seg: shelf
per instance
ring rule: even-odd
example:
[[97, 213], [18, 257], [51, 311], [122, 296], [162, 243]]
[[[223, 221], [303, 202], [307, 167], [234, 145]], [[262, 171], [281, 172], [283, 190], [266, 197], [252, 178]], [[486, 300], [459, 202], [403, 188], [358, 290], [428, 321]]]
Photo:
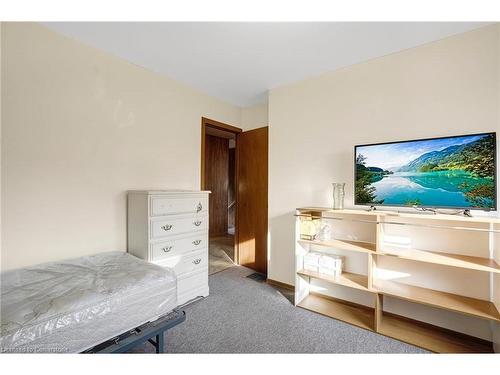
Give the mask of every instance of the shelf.
[[493, 353], [492, 344], [472, 337], [428, 324], [391, 314], [383, 314], [379, 328], [378, 333], [404, 342], [438, 353]]
[[481, 232], [486, 233], [500, 233], [500, 230], [493, 229], [489, 228], [482, 228], [462, 226], [438, 225], [425, 223], [413, 222], [413, 223], [393, 221], [383, 221], [378, 224], [405, 226], [419, 227], [423, 228], [440, 229], [450, 230], [465, 231]]
[[456, 312], [459, 312], [468, 315], [490, 320], [500, 321], [500, 314], [492, 302], [435, 290], [384, 280], [377, 280], [374, 284], [374, 289], [379, 293], [408, 301], [415, 302]]
[[[296, 264], [302, 264], [302, 258], [308, 250], [321, 252], [350, 251], [368, 254], [359, 259], [348, 253], [357, 262], [364, 262], [362, 258], [367, 260], [367, 276], [345, 272], [336, 277], [300, 269], [296, 274], [297, 279], [296, 288], [297, 296], [307, 295], [297, 306], [411, 344], [436, 352], [447, 353], [483, 353], [492, 352], [492, 342], [426, 323], [401, 316], [383, 310], [384, 297], [405, 301], [444, 310], [433, 312], [443, 318], [445, 310], [488, 321], [500, 322], [500, 307], [489, 301], [436, 290], [438, 284], [434, 284], [433, 278], [445, 271], [445, 267], [454, 267], [455, 275], [442, 275], [466, 278], [470, 270], [490, 273], [483, 276], [483, 283], [491, 282], [491, 278], [500, 278], [500, 262], [497, 257], [499, 248], [492, 238], [500, 233], [500, 216], [482, 216], [466, 217], [446, 214], [428, 215], [416, 212], [354, 210], [356, 209], [334, 210], [328, 208], [306, 207], [296, 209], [296, 230], [300, 233], [304, 219], [324, 219], [333, 226], [338, 224], [342, 232], [337, 236], [350, 239], [311, 240], [296, 238], [295, 249]], [[451, 246], [430, 251], [393, 246], [384, 240], [384, 234], [403, 229], [410, 239], [418, 235], [423, 242], [419, 248], [425, 248], [425, 240], [430, 241], [444, 229], [447, 236], [456, 236], [472, 243], [480, 242], [482, 252], [470, 250], [469, 255], [456, 254]], [[383, 261], [383, 257], [392, 257], [423, 264], [435, 264], [442, 267], [430, 268], [429, 274], [424, 275], [428, 283], [426, 288], [404, 284], [405, 280], [393, 279], [389, 280], [373, 279], [377, 264], [376, 259]], [[375, 300], [375, 309], [347, 301], [326, 295], [337, 291], [349, 299], [353, 289], [368, 292]], [[321, 279], [322, 293], [313, 293], [307, 284], [319, 285]], [[489, 287], [485, 284], [477, 286], [478, 292]], [[359, 238], [365, 239], [371, 242], [352, 240]], [[344, 289], [338, 290], [333, 285], [340, 285]], [[374, 238], [361, 234], [370, 233]], [[457, 287], [456, 293], [464, 292]]]
[[301, 243], [310, 244], [314, 245], [327, 247], [339, 250], [344, 250], [361, 252], [368, 253], [374, 253], [376, 246], [374, 243], [364, 242], [359, 241], [341, 240], [335, 239], [326, 241], [308, 240], [304, 240], [300, 239], [299, 242]]
[[368, 280], [367, 276], [363, 275], [346, 272], [344, 272], [340, 275], [336, 277], [334, 276], [326, 275], [321, 273], [303, 269], [297, 272], [299, 275], [311, 277], [317, 279], [323, 280], [334, 284], [352, 288], [362, 290], [367, 292], [371, 292], [368, 288]]
[[[470, 217], [446, 214], [429, 214], [388, 211], [367, 211], [350, 209], [340, 210], [334, 210], [326, 208], [312, 207], [298, 208], [295, 216], [316, 219], [339, 220], [376, 224], [399, 225], [422, 227], [438, 229], [448, 229], [466, 231], [473, 231], [495, 233], [500, 233], [500, 229], [495, 229], [490, 226], [500, 223], [500, 217], [496, 216], [478, 216]], [[482, 226], [489, 223], [489, 227], [483, 227], [465, 226], [468, 224], [476, 224]], [[415, 219], [415, 222], [407, 222], [404, 219]], [[453, 225], [442, 225], [443, 222], [454, 223]], [[324, 214], [333, 214], [337, 216], [328, 216]], [[398, 219], [404, 220], [399, 222]]]
[[384, 210], [368, 211], [368, 209], [364, 210], [360, 209], [352, 209], [334, 210], [330, 208], [318, 207], [304, 207], [302, 208], [297, 208], [297, 211], [303, 213], [314, 212], [327, 213], [339, 215], [356, 215], [369, 217], [392, 218], [403, 218], [436, 221], [452, 221], [464, 223], [496, 224], [500, 224], [500, 217], [496, 216], [476, 216], [470, 217], [446, 214], [424, 214], [420, 212], [404, 212]]
[[355, 306], [325, 297], [310, 294], [296, 306], [333, 318], [359, 327], [365, 329], [370, 330], [374, 330], [374, 309]]
[[[418, 219], [428, 219], [432, 221], [453, 221], [463, 223], [489, 224], [500, 224], [500, 217], [496, 216], [472, 216], [472, 217], [456, 215], [444, 214], [431, 214], [411, 213], [401, 212], [396, 214], [396, 216], [401, 218]], [[395, 216], [393, 215], [386, 215], [389, 216]]]
[[373, 217], [379, 215], [379, 211], [358, 210], [354, 209], [350, 209], [334, 210], [330, 208], [318, 207], [305, 207], [295, 209], [300, 212], [313, 212], [326, 213], [344, 215], [353, 215], [366, 216]]
[[378, 255], [390, 256], [394, 257], [422, 262], [437, 264], [474, 270], [490, 272], [496, 273], [500, 273], [500, 267], [494, 260], [487, 258], [468, 256], [456, 254], [446, 253], [409, 249], [405, 249], [403, 250], [383, 250], [376, 253]]

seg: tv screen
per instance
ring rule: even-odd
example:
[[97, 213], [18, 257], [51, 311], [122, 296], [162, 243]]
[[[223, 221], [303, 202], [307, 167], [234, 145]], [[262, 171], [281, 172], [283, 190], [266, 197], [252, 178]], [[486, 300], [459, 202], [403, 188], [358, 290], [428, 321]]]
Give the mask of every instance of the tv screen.
[[497, 206], [496, 199], [496, 133], [478, 134], [375, 144], [355, 146], [355, 205], [417, 206], [422, 207], [495, 210]]

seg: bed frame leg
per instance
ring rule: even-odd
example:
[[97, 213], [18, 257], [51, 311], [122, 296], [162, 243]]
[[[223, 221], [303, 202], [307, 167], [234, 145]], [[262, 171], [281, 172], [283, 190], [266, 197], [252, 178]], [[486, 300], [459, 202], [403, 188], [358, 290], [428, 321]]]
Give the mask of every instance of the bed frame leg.
[[157, 342], [156, 348], [156, 352], [157, 354], [162, 353], [164, 353], [164, 332], [159, 333], [161, 334], [156, 335], [156, 344]]

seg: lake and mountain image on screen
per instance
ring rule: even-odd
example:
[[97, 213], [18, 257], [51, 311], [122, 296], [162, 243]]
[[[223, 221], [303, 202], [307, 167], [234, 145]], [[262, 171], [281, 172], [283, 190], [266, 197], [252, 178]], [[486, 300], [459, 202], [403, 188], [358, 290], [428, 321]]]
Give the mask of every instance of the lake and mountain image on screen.
[[363, 204], [406, 206], [422, 206], [495, 209], [495, 134], [487, 134], [453, 137], [383, 144], [356, 147], [355, 204]]

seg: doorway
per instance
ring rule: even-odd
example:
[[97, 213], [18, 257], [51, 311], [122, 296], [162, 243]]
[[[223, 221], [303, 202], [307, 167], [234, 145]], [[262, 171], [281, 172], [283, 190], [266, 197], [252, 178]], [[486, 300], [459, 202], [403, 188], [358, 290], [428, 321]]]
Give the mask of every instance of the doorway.
[[267, 238], [268, 136], [267, 127], [244, 132], [240, 128], [202, 117], [201, 126], [201, 190], [211, 190], [209, 198], [209, 226], [210, 248], [209, 273], [213, 274], [235, 265], [243, 265], [267, 275]]

